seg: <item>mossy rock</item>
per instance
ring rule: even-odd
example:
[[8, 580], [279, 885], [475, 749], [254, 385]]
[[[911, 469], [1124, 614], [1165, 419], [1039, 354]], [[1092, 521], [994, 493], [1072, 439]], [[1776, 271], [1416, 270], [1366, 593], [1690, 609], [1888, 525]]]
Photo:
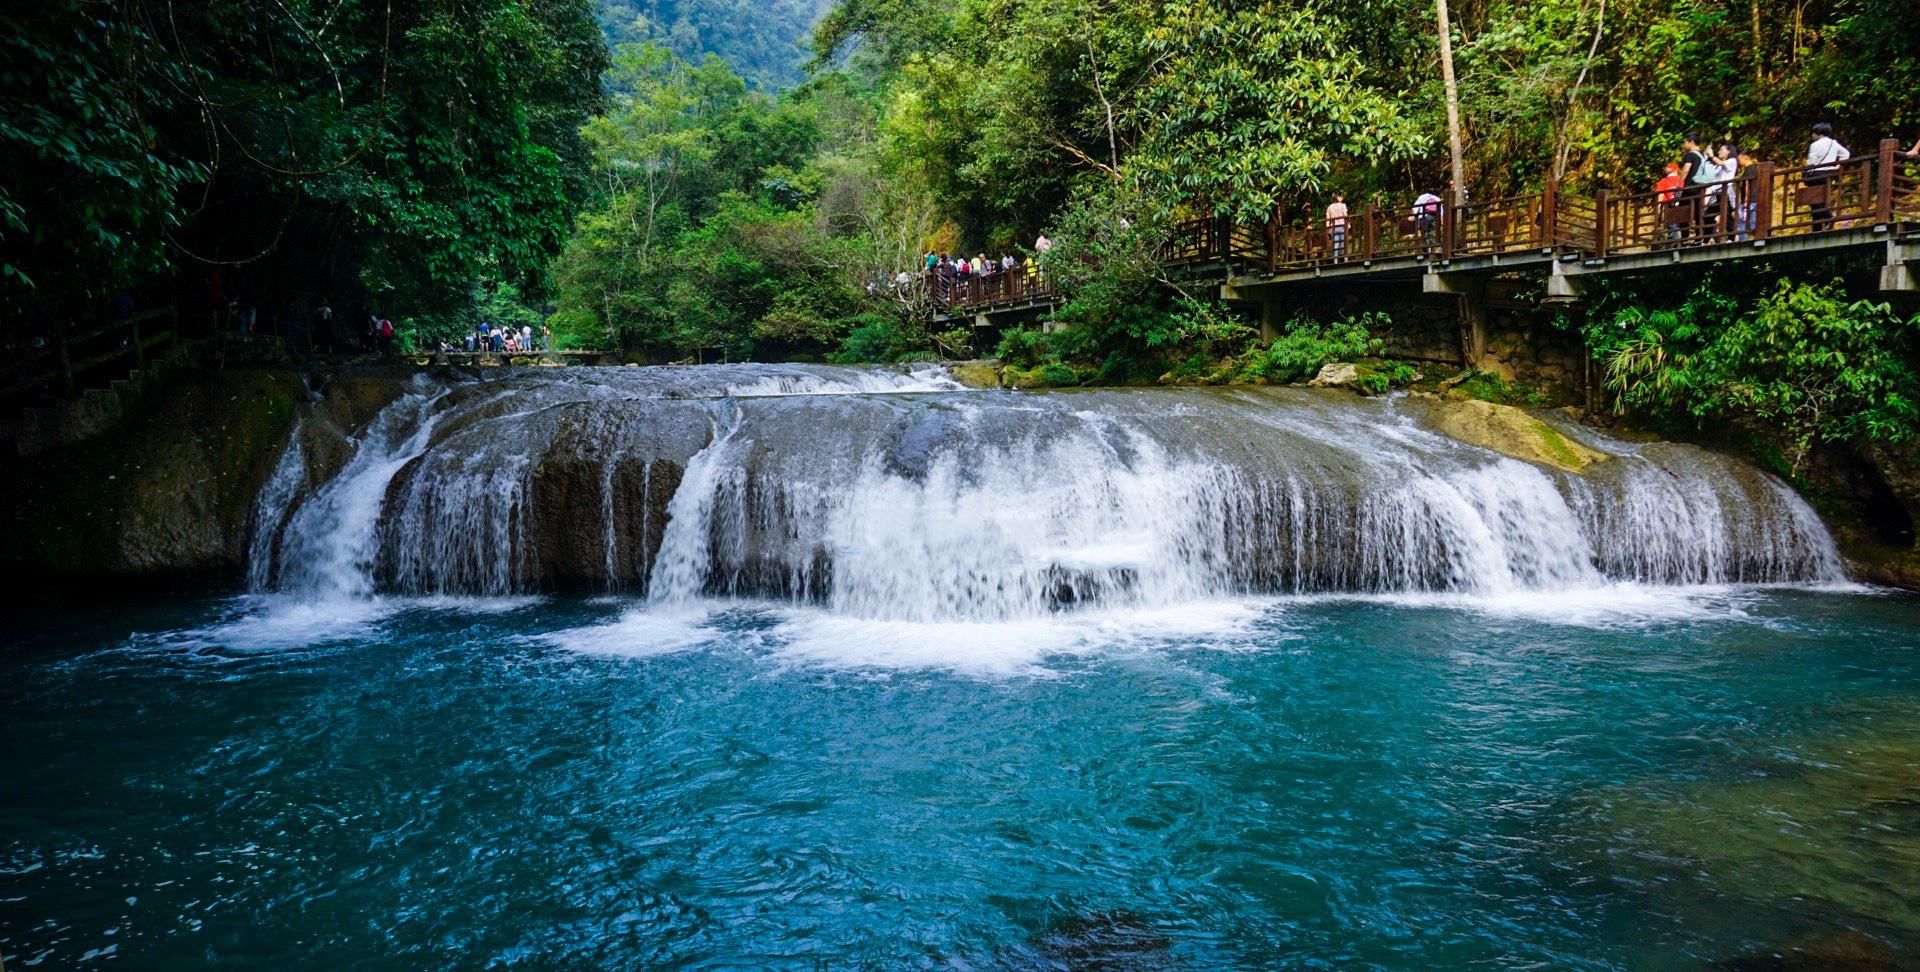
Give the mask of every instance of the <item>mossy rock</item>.
[[1081, 385], [1084, 379], [1081, 373], [1065, 365], [1048, 363], [1031, 369], [1020, 369], [1009, 366], [1001, 370], [1001, 382], [1006, 387], [1020, 389], [1033, 389], [1075, 387]]
[[1594, 463], [1611, 457], [1564, 435], [1540, 419], [1517, 407], [1475, 400], [1432, 401], [1427, 422], [1436, 432], [1465, 443], [1488, 449], [1524, 461], [1577, 473]]
[[948, 373], [957, 382], [967, 387], [981, 389], [1002, 387], [1001, 369], [997, 363], [989, 361], [955, 362], [947, 366]]

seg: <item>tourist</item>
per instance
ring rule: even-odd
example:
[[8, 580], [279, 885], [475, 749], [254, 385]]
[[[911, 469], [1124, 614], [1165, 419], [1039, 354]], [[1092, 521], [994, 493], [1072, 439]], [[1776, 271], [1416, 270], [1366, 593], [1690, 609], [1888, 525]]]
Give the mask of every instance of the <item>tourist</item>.
[[1701, 220], [1703, 197], [1706, 185], [1712, 181], [1713, 171], [1708, 167], [1706, 154], [1702, 151], [1698, 137], [1691, 132], [1683, 138], [1683, 152], [1680, 164], [1682, 183], [1680, 194], [1680, 204], [1682, 208], [1683, 237], [1691, 237], [1696, 232]]
[[1037, 238], [1033, 249], [1036, 254], [1043, 257], [1053, 248], [1053, 243], [1042, 233]]
[[548, 351], [552, 350], [552, 332], [550, 326], [543, 323], [540, 334], [540, 341], [541, 349]]
[[1335, 261], [1345, 260], [1346, 248], [1348, 210], [1343, 194], [1335, 192], [1325, 212], [1327, 233], [1330, 241]]
[[1758, 198], [1768, 188], [1757, 184], [1757, 162], [1749, 151], [1733, 148], [1737, 188], [1735, 193], [1736, 215], [1736, 240], [1749, 240], [1757, 224]]
[[521, 345], [523, 350], [529, 351], [533, 350], [533, 332], [530, 325], [523, 325], [520, 332]]
[[929, 274], [934, 273], [939, 262], [940, 258], [934, 251], [930, 250], [926, 253], [925, 262], [925, 272]]
[[1733, 164], [1726, 146], [1717, 147], [1709, 146], [1701, 150], [1704, 158], [1699, 181], [1702, 185], [1701, 231], [1703, 236], [1717, 235], [1723, 219], [1730, 210], [1725, 204], [1727, 195], [1728, 183], [1732, 176]]
[[1411, 214], [1415, 222], [1415, 230], [1429, 249], [1434, 245], [1436, 237], [1436, 227], [1441, 213], [1442, 201], [1439, 196], [1429, 191], [1424, 191], [1416, 198], [1411, 209]]
[[490, 350], [496, 354], [501, 353], [505, 348], [504, 331], [505, 327], [489, 324]]
[[1677, 207], [1678, 195], [1684, 183], [1680, 173], [1680, 166], [1676, 163], [1669, 163], [1664, 168], [1662, 177], [1653, 185], [1657, 206], [1662, 215], [1662, 220], [1666, 227], [1666, 238], [1670, 241], [1680, 239], [1684, 219], [1679, 218]]
[[1850, 151], [1833, 137], [1830, 123], [1822, 121], [1814, 124], [1811, 129], [1815, 137], [1809, 148], [1806, 160], [1807, 169], [1802, 178], [1805, 202], [1811, 211], [1815, 232], [1832, 228], [1831, 189], [1840, 164], [1850, 159]]

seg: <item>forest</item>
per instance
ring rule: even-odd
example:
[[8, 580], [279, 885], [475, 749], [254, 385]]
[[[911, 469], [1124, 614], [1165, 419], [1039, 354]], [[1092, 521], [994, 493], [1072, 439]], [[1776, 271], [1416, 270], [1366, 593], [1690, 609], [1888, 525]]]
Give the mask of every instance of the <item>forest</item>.
[[[409, 341], [429, 345], [487, 318], [545, 322], [569, 346], [622, 348], [636, 360], [827, 358], [849, 362], [999, 354], [1065, 383], [1151, 381], [1186, 362], [1227, 361], [1214, 377], [1261, 381], [1288, 372], [1219, 301], [1167, 285], [1147, 258], [1169, 219], [1202, 213], [1284, 222], [1318, 212], [1332, 193], [1393, 206], [1447, 182], [1449, 129], [1435, 5], [1424, 0], [1193, 3], [1181, 0], [841, 0], [837, 4], [514, 0], [158, 3], [153, 0], [57, 0], [4, 13], [0, 292], [18, 341], [102, 310], [119, 294], [197, 306], [241, 296], [291, 320], [323, 300], [394, 316]], [[1466, 187], [1482, 198], [1524, 190], [1552, 177], [1571, 187], [1650, 186], [1688, 133], [1741, 143], [1767, 159], [1798, 159], [1812, 121], [1827, 120], [1855, 147], [1920, 139], [1920, 48], [1909, 0], [1718, 0], [1677, 6], [1641, 0], [1466, 0], [1447, 13]], [[1721, 275], [1654, 294], [1616, 293], [1560, 315], [1554, 325], [1582, 333], [1607, 368], [1618, 406], [1693, 418], [1758, 409], [1744, 365], [1769, 320], [1815, 317], [1856, 304], [1827, 285], [1847, 268], [1816, 263], [1796, 270], [1787, 290], [1766, 274]], [[1043, 230], [1063, 243], [1046, 261], [1068, 294], [1051, 332], [1014, 330], [992, 348], [932, 326], [922, 293], [889, 284], [930, 252], [1027, 256]], [[1890, 352], [1866, 381], [1843, 350], [1815, 345], [1796, 367], [1827, 368], [1873, 408], [1870, 425], [1840, 430], [1826, 409], [1819, 434], [1903, 436], [1915, 425], [1911, 313], [1869, 304], [1849, 312], [1851, 341]], [[1293, 345], [1326, 343], [1340, 322], [1305, 322]]]

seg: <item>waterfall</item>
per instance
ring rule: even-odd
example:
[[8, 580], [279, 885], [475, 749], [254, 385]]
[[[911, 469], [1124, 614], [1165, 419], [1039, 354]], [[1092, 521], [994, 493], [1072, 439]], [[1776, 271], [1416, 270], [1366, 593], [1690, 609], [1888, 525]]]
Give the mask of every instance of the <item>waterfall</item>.
[[287, 516], [305, 483], [307, 472], [307, 458], [303, 438], [305, 422], [304, 416], [295, 422], [289, 434], [289, 440], [256, 501], [250, 521], [248, 567], [248, 590], [257, 593], [267, 592], [272, 586], [276, 551]]
[[259, 580], [255, 588], [282, 590], [315, 600], [369, 596], [375, 589], [374, 571], [381, 549], [379, 528], [390, 480], [409, 461], [427, 449], [439, 416], [432, 409], [445, 390], [418, 378], [353, 439], [353, 452], [341, 470], [311, 495], [296, 502], [273, 546], [272, 556], [263, 562], [257, 553], [249, 572]]
[[1737, 461], [1686, 445], [1627, 443], [1570, 427], [1562, 430], [1609, 457], [1578, 473], [1526, 463], [1433, 433], [1388, 401], [1297, 389], [1150, 389], [1032, 393], [962, 391], [939, 371], [737, 365], [696, 368], [544, 369], [455, 384], [422, 377], [353, 439], [354, 452], [337, 474], [309, 489], [298, 449], [291, 447], [260, 496], [251, 565], [256, 585], [313, 596], [365, 596], [375, 592], [500, 594], [559, 587], [634, 591], [663, 606], [727, 597], [812, 603], [843, 617], [916, 622], [1003, 621], [1099, 606], [1154, 608], [1248, 593], [1429, 592], [1481, 595], [1572, 590], [1623, 582], [1654, 585], [1840, 581], [1840, 558], [1816, 515], [1781, 482]]

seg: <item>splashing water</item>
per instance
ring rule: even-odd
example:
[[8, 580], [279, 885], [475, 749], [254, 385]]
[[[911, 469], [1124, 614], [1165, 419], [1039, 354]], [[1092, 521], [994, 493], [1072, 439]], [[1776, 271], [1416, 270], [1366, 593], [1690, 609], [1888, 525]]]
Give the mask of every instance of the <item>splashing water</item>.
[[1084, 391], [1035, 394], [959, 391], [941, 373], [745, 365], [666, 369], [560, 369], [490, 381], [438, 385], [423, 377], [355, 438], [355, 452], [337, 474], [301, 498], [300, 454], [290, 451], [262, 494], [252, 567], [258, 588], [360, 598], [374, 593], [502, 595], [558, 587], [643, 591], [654, 604], [688, 606], [712, 598], [808, 603], [841, 618], [918, 623], [1001, 623], [1093, 607], [1146, 611], [1252, 594], [1435, 593], [1486, 596], [1599, 589], [1621, 582], [1660, 585], [1842, 581], [1834, 545], [1809, 508], [1778, 481], [1738, 462], [1689, 446], [1627, 444], [1571, 427], [1565, 432], [1612, 456], [1579, 474], [1524, 463], [1429, 432], [1388, 402], [1289, 389]]

